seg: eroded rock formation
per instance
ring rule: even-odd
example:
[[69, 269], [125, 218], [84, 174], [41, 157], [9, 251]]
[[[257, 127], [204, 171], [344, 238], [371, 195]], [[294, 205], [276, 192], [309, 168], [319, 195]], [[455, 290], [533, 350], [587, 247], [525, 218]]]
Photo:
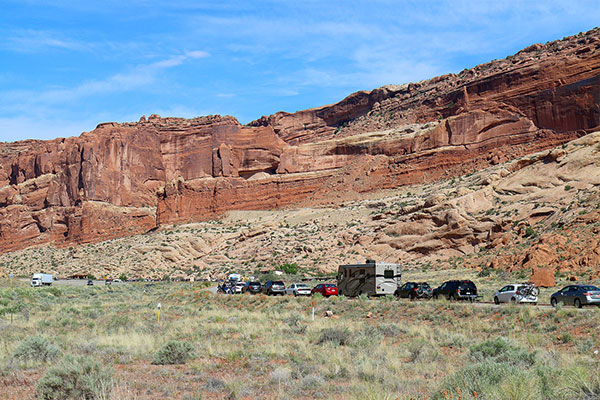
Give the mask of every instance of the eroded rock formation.
[[600, 126], [600, 29], [559, 41], [530, 47], [509, 58], [422, 82], [355, 93], [338, 103], [292, 114], [281, 112], [243, 126], [233, 117], [210, 116], [192, 119], [145, 117], [136, 123], [105, 123], [79, 137], [46, 141], [30, 141], [0, 144], [0, 251], [8, 251], [38, 243], [84, 243], [144, 232], [163, 224], [195, 221], [215, 217], [229, 210], [274, 208], [294, 204], [319, 204], [354, 199], [360, 193], [408, 184], [428, 182], [473, 171], [557, 145], [587, 133]]

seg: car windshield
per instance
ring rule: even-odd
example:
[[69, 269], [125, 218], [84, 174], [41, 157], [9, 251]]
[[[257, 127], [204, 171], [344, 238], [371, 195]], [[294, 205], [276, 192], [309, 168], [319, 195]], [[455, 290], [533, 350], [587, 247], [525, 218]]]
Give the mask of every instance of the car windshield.
[[473, 282], [467, 281], [469, 282], [461, 282], [459, 285], [460, 288], [463, 289], [475, 289], [475, 286]]
[[421, 287], [424, 289], [428, 289], [430, 288], [429, 284], [425, 283], [421, 284]]
[[325, 284], [324, 287], [331, 288], [333, 288], [337, 286], [333, 284], [332, 284]]
[[585, 291], [600, 291], [600, 289], [594, 286], [588, 285], [590, 286], [582, 286], [581, 289]]
[[297, 284], [296, 287], [299, 288], [308, 288], [307, 285], [303, 284]]

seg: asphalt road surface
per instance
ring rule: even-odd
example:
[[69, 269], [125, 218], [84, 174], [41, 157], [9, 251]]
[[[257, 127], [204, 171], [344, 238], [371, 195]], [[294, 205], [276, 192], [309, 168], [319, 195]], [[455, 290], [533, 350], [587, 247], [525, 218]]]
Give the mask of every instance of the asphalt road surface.
[[[62, 280], [57, 280], [53, 281], [52, 286], [87, 286], [88, 279], [66, 279]], [[105, 280], [93, 280], [94, 286], [105, 286]], [[27, 284], [30, 284], [31, 280], [26, 278], [19, 278], [18, 280]], [[124, 285], [129, 282], [116, 282], [112, 281], [111, 285]]]

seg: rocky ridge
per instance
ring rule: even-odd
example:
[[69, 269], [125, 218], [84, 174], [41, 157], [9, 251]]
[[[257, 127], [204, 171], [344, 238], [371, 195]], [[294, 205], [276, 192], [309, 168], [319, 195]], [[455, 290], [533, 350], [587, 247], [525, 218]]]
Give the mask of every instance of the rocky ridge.
[[243, 126], [233, 117], [210, 116], [192, 119], [149, 117], [134, 123], [105, 123], [79, 137], [0, 144], [0, 250], [5, 252], [43, 243], [67, 246], [144, 233], [169, 224], [208, 220], [232, 210], [261, 210], [296, 205], [334, 204], [359, 198], [365, 193], [417, 183], [428, 183], [474, 171], [544, 149], [550, 148], [593, 131], [600, 123], [600, 30], [595, 30], [544, 45], [534, 45], [506, 59], [418, 83], [380, 88], [369, 92], [358, 92], [333, 105], [294, 113], [278, 113]]
[[296, 263], [305, 273], [333, 273], [339, 264], [359, 262], [367, 258], [403, 263], [407, 269], [475, 268], [484, 276], [494, 271], [518, 273], [524, 281], [534, 272], [545, 280], [537, 282], [550, 287], [554, 284], [554, 277], [593, 280], [600, 278], [600, 131], [566, 144], [466, 175], [425, 184], [369, 193], [367, 198], [338, 205], [266, 211], [229, 211], [223, 219], [189, 224], [169, 225], [150, 233], [60, 249], [50, 246], [25, 249], [0, 256], [0, 267], [23, 276], [42, 269], [63, 277], [72, 275], [119, 276], [150, 278], [218, 278], [232, 271], [254, 273], [275, 268], [285, 263]]

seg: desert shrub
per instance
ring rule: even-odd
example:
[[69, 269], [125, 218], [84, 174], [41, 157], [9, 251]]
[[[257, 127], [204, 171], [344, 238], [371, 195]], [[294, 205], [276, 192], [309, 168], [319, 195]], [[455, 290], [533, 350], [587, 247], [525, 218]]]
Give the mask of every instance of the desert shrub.
[[277, 368], [271, 372], [270, 377], [270, 381], [273, 383], [281, 385], [282, 384], [286, 384], [291, 380], [291, 376], [292, 372], [289, 368], [281, 367]]
[[60, 350], [58, 346], [51, 344], [46, 338], [39, 336], [32, 336], [19, 344], [13, 353], [13, 357], [18, 360], [27, 362], [28, 361], [32, 361], [47, 362], [57, 358], [60, 354]]
[[527, 227], [525, 231], [524, 237], [529, 237], [533, 238], [537, 237], [537, 233], [535, 231], [532, 227]]
[[281, 264], [280, 269], [287, 274], [294, 275], [298, 273], [298, 267], [296, 263], [286, 263], [282, 265]]
[[320, 334], [316, 344], [323, 344], [330, 343], [337, 346], [346, 345], [350, 343], [351, 339], [351, 332], [346, 328], [325, 328], [320, 331]]
[[40, 399], [47, 400], [85, 399], [92, 400], [106, 397], [110, 392], [113, 384], [112, 371], [108, 368], [103, 367], [97, 362], [88, 358], [80, 357], [66, 356], [55, 366], [49, 368], [44, 376], [38, 381], [37, 390]]
[[211, 377], [206, 382], [203, 386], [206, 390], [213, 392], [219, 392], [226, 388], [226, 383], [222, 380], [217, 378]]
[[529, 352], [519, 345], [511, 341], [498, 336], [496, 339], [487, 340], [483, 342], [470, 346], [469, 354], [472, 360], [477, 361], [492, 360], [498, 362], [505, 362], [511, 364], [522, 364], [531, 366], [535, 364], [536, 352]]
[[433, 398], [436, 399], [448, 398], [443, 394], [448, 392], [453, 393], [458, 390], [465, 394], [469, 394], [476, 393], [481, 394], [489, 392], [491, 388], [501, 383], [503, 379], [515, 371], [514, 367], [505, 363], [499, 363], [488, 360], [468, 365], [446, 378], [441, 388]]
[[438, 351], [430, 342], [425, 339], [417, 339], [408, 343], [409, 360], [412, 362], [422, 361], [420, 362], [432, 361], [436, 360], [438, 356]]
[[188, 342], [172, 340], [163, 345], [155, 355], [152, 361], [152, 364], [164, 365], [169, 364], [184, 364], [192, 358], [194, 357], [194, 346]]
[[361, 330], [357, 332], [352, 339], [352, 346], [359, 348], [366, 348], [374, 346], [380, 344], [384, 337], [380, 330], [376, 327], [371, 325], [367, 325]]
[[405, 333], [405, 330], [394, 323], [382, 323], [377, 326], [377, 328], [380, 333], [386, 337], [395, 337], [399, 336], [404, 333]]

